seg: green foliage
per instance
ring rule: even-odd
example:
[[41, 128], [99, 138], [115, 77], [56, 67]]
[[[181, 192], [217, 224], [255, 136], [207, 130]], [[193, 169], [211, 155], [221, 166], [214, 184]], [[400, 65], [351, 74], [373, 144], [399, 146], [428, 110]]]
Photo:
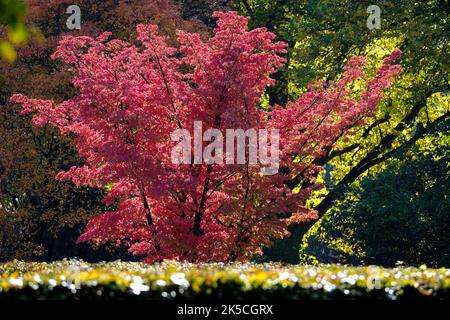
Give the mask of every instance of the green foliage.
[[447, 134], [441, 133], [427, 138], [410, 149], [400, 153], [390, 161], [386, 170], [363, 179], [360, 184], [355, 184], [346, 190], [344, 200], [335, 205], [319, 223], [314, 226], [304, 238], [300, 251], [301, 261], [311, 263], [313, 259], [323, 263], [379, 264], [387, 266], [392, 266], [401, 261], [408, 265], [419, 265], [425, 263], [432, 266], [450, 266], [450, 235], [448, 231], [450, 226], [450, 185], [449, 138], [448, 131], [450, 123], [447, 120]]
[[16, 58], [16, 53], [13, 45], [17, 45], [25, 43], [28, 39], [29, 31], [25, 24], [25, 6], [22, 0], [0, 0], [0, 25], [4, 25], [7, 26], [8, 32], [7, 31], [8, 40], [0, 39], [0, 57], [5, 59], [10, 62], [13, 62]]
[[348, 59], [355, 55], [366, 55], [373, 65], [380, 61], [381, 57], [398, 46], [404, 54], [400, 62], [405, 69], [392, 89], [387, 93], [387, 98], [379, 108], [379, 112], [374, 119], [369, 120], [366, 127], [356, 132], [351, 142], [340, 141], [341, 150], [329, 150], [326, 161], [333, 165], [332, 177], [336, 182], [352, 180], [360, 176], [364, 167], [372, 167], [379, 164], [368, 156], [372, 150], [378, 150], [381, 156], [406, 142], [412, 136], [418, 123], [426, 124], [434, 121], [445, 113], [448, 118], [449, 106], [448, 96], [450, 48], [449, 43], [450, 25], [448, 1], [433, 0], [420, 2], [411, 0], [391, 1], [384, 1], [378, 4], [382, 11], [381, 29], [369, 30], [366, 25], [368, 16], [366, 9], [373, 2], [356, 0], [328, 0], [324, 1], [310, 0], [235, 0], [235, 8], [244, 14], [251, 16], [252, 27], [266, 27], [277, 35], [278, 39], [285, 41], [289, 44], [288, 61], [287, 66], [278, 76], [277, 87], [268, 90], [272, 100], [280, 101], [295, 99], [306, 90], [306, 86], [313, 81], [334, 79]]
[[[325, 188], [318, 191], [308, 205], [317, 210], [320, 218], [341, 198], [346, 187], [366, 176], [368, 171], [372, 173], [384, 171], [385, 162], [396, 152], [422, 138], [425, 131], [431, 131], [440, 123], [448, 119], [450, 112], [449, 88], [450, 34], [450, 7], [448, 1], [436, 0], [425, 1], [403, 0], [374, 2], [362, 0], [235, 0], [234, 8], [243, 14], [251, 16], [251, 26], [256, 27], [266, 27], [277, 35], [277, 39], [288, 43], [287, 66], [276, 75], [277, 86], [266, 91], [272, 103], [295, 99], [306, 90], [307, 84], [316, 81], [334, 79], [351, 56], [366, 55], [370, 64], [376, 66], [386, 53], [397, 47], [404, 53], [400, 62], [404, 70], [386, 94], [386, 98], [379, 106], [375, 116], [366, 120], [366, 125], [355, 131], [350, 141], [338, 141], [335, 148], [324, 150], [324, 156], [316, 162], [324, 166]], [[296, 257], [297, 245], [304, 234], [312, 225], [311, 223], [291, 227], [292, 240], [281, 241], [266, 251], [268, 260], [283, 261], [292, 261], [292, 257]], [[375, 4], [381, 8], [381, 29], [368, 30], [366, 23], [369, 15], [366, 11], [369, 6]], [[309, 184], [304, 181], [298, 181], [297, 187]]]
[[387, 269], [374, 266], [366, 267], [348, 267], [336, 265], [320, 266], [303, 266], [272, 264], [199, 264], [178, 263], [169, 261], [153, 265], [125, 262], [90, 264], [77, 260], [63, 261], [51, 263], [27, 263], [16, 261], [0, 265], [0, 299], [142, 299], [174, 300], [207, 299], [211, 300], [227, 298], [242, 299], [300, 299], [309, 300], [354, 299], [399, 300], [415, 299], [432, 300], [448, 299], [450, 295], [450, 269], [430, 269], [423, 266], [419, 268], [403, 268]]
[[[280, 91], [291, 99], [295, 98], [314, 80], [332, 79], [336, 76], [349, 57], [360, 54], [368, 54], [373, 57], [383, 55], [394, 46], [400, 46], [404, 54], [403, 63], [408, 72], [434, 74], [431, 72], [437, 72], [435, 79], [443, 76], [449, 69], [446, 59], [449, 54], [448, 41], [450, 24], [448, 2], [437, 0], [423, 2], [410, 0], [384, 1], [378, 4], [382, 10], [381, 19], [381, 29], [369, 30], [366, 25], [368, 16], [366, 8], [375, 3], [371, 1], [347, 0], [234, 0], [235, 8], [243, 14], [251, 16], [252, 27], [267, 27], [270, 31], [275, 32], [278, 38], [289, 44], [288, 65], [284, 79], [287, 83], [277, 85], [286, 86], [287, 91]], [[423, 82], [423, 78], [417, 82]], [[445, 83], [445, 79], [439, 79]]]

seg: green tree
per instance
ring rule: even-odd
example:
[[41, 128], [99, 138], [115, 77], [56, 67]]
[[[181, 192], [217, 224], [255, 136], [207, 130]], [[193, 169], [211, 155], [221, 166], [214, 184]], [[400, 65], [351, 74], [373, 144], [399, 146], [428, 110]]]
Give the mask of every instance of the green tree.
[[449, 134], [450, 122], [446, 122], [446, 131], [426, 139], [427, 143], [425, 148], [416, 145], [405, 152], [401, 152], [390, 161], [387, 170], [363, 179], [360, 184], [354, 184], [346, 190], [344, 199], [333, 207], [305, 236], [300, 249], [300, 260], [305, 263], [317, 262], [326, 263], [375, 264], [394, 266], [399, 260], [408, 265], [418, 265], [425, 264], [436, 267], [450, 266], [450, 235], [448, 231], [450, 227], [450, 160]]
[[[322, 158], [316, 160], [316, 164], [325, 166], [326, 188], [317, 194], [316, 199], [309, 204], [318, 211], [319, 218], [323, 216], [343, 194], [342, 190], [371, 171], [381, 171], [385, 166], [384, 162], [395, 152], [423, 137], [423, 128], [433, 128], [435, 122], [445, 121], [449, 115], [449, 71], [450, 49], [449, 40], [450, 30], [450, 1], [436, 0], [422, 2], [407, 0], [380, 2], [381, 14], [381, 29], [368, 30], [366, 23], [369, 15], [366, 11], [373, 1], [347, 0], [234, 0], [234, 8], [243, 13], [252, 17], [251, 23], [255, 27], [265, 26], [282, 40], [289, 44], [286, 67], [277, 75], [278, 85], [268, 90], [271, 102], [282, 102], [293, 99], [306, 90], [306, 84], [312, 81], [333, 79], [350, 56], [364, 54], [374, 61], [380, 61], [381, 56], [396, 47], [402, 49], [404, 71], [379, 108], [378, 115], [361, 130], [357, 130], [351, 142], [339, 141], [339, 147], [327, 149]], [[297, 262], [297, 252], [300, 239], [317, 221], [311, 221], [290, 227], [292, 237], [282, 241], [266, 251], [267, 259]], [[307, 187], [308, 182], [292, 176], [291, 188]]]

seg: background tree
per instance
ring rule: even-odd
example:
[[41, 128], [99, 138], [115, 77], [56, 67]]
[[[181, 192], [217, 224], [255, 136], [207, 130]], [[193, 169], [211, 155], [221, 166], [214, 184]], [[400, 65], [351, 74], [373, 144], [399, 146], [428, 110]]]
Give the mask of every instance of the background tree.
[[386, 170], [366, 177], [358, 184], [354, 184], [345, 191], [345, 197], [336, 205], [305, 235], [300, 252], [300, 260], [307, 263], [316, 262], [326, 263], [369, 264], [392, 266], [399, 262], [408, 265], [425, 265], [436, 267], [450, 266], [450, 238], [448, 232], [450, 225], [450, 203], [449, 136], [450, 122], [446, 121], [436, 133], [428, 134], [424, 144], [416, 143], [410, 148], [397, 154], [389, 162]]
[[[143, 22], [151, 22], [159, 25], [161, 31], [174, 41], [176, 28], [191, 31], [197, 31], [207, 37], [207, 28], [196, 19], [185, 20], [181, 18], [177, 7], [167, 0], [109, 1], [82, 0], [76, 2], [81, 9], [82, 21], [81, 30], [67, 31], [66, 22], [68, 15], [65, 8], [73, 2], [62, 0], [49, 1], [27, 0], [27, 25], [39, 28], [45, 37], [45, 41], [32, 40], [26, 45], [17, 48], [18, 57], [14, 64], [0, 61], [0, 132], [2, 139], [0, 150], [0, 260], [19, 259], [32, 259], [51, 260], [65, 257], [76, 256], [91, 260], [100, 260], [118, 257], [103, 251], [91, 251], [88, 245], [76, 245], [76, 241], [89, 218], [107, 209], [100, 201], [104, 194], [101, 188], [75, 188], [71, 182], [57, 181], [53, 178], [58, 172], [83, 163], [73, 145], [70, 137], [61, 137], [56, 130], [48, 126], [41, 128], [33, 128], [29, 117], [22, 117], [19, 108], [8, 102], [13, 91], [40, 98], [61, 101], [70, 97], [76, 93], [70, 81], [70, 75], [61, 63], [53, 61], [50, 57], [60, 39], [67, 34], [97, 36], [107, 29], [124, 38], [132, 38], [134, 34], [134, 25]], [[6, 17], [10, 12], [1, 10]], [[122, 258], [127, 256], [120, 252]]]
[[[369, 171], [380, 171], [385, 167], [383, 163], [397, 150], [421, 137], [423, 129], [437, 121], [442, 122], [448, 118], [449, 37], [450, 32], [449, 2], [440, 0], [423, 2], [409, 1], [384, 1], [379, 4], [381, 11], [381, 29], [369, 30], [366, 26], [368, 15], [365, 10], [373, 2], [346, 0], [339, 1], [237, 0], [233, 4], [242, 13], [252, 17], [251, 26], [267, 26], [269, 30], [277, 34], [277, 39], [288, 42], [287, 65], [276, 77], [278, 85], [267, 91], [271, 101], [280, 103], [295, 99], [304, 92], [311, 81], [333, 79], [351, 55], [360, 54], [367, 55], [370, 61], [377, 61], [381, 55], [395, 47], [400, 47], [403, 53], [404, 71], [380, 107], [376, 116], [357, 132], [350, 143], [343, 142], [340, 149], [331, 148], [315, 163], [327, 166], [324, 175], [327, 188], [309, 205], [316, 209], [321, 218], [343, 194], [342, 189], [351, 184]], [[298, 262], [296, 253], [300, 239], [315, 221], [290, 226], [291, 238], [280, 242], [271, 249], [266, 251], [267, 259]], [[305, 182], [295, 177], [291, 184], [294, 189]]]
[[229, 6], [232, 2], [232, 0], [176, 0], [176, 2], [180, 4], [183, 18], [188, 19], [195, 17], [201, 21], [206, 25], [210, 27], [215, 27], [215, 23], [216, 19], [212, 15], [214, 11], [227, 11], [229, 8]]

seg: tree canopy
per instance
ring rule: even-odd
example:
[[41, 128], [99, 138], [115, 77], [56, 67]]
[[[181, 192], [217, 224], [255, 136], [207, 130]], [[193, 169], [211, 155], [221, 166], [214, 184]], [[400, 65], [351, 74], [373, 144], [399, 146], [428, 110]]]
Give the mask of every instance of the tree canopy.
[[[248, 260], [274, 239], [285, 237], [287, 225], [313, 218], [315, 213], [305, 208], [306, 199], [318, 186], [314, 181], [320, 167], [314, 163], [328, 149], [374, 114], [385, 89], [389, 88], [402, 67], [394, 63], [402, 54], [397, 48], [372, 75], [364, 72], [365, 58], [360, 56], [352, 57], [343, 68], [343, 74], [334, 81], [313, 84], [299, 99], [284, 106], [270, 106], [267, 111], [258, 107], [265, 87], [275, 82], [270, 77], [284, 62], [285, 43], [272, 41], [275, 36], [264, 28], [248, 29], [248, 18], [240, 16], [235, 12], [217, 13], [218, 21], [212, 37], [204, 42], [198, 33], [178, 32], [179, 48], [170, 47], [155, 25], [137, 25], [139, 46], [115, 39], [108, 41], [109, 32], [95, 37], [64, 37], [52, 57], [61, 59], [70, 66], [78, 93], [72, 98], [57, 104], [50, 100], [36, 100], [16, 93], [10, 100], [22, 104], [24, 113], [35, 112], [33, 123], [39, 127], [49, 123], [63, 134], [72, 134], [78, 151], [86, 161], [85, 166], [74, 166], [58, 175], [59, 179], [70, 179], [77, 185], [96, 187], [109, 186], [103, 202], [108, 205], [117, 204], [116, 209], [92, 218], [80, 240], [116, 241], [130, 247], [131, 253], [145, 255], [146, 261], [152, 262], [167, 258], [194, 261], [223, 261]], [[231, 129], [238, 130], [273, 129], [279, 132], [279, 159], [282, 169], [266, 176], [260, 173], [265, 164], [261, 159], [259, 164], [250, 163], [249, 156], [233, 164], [207, 160], [205, 155], [193, 163], [175, 163], [170, 157], [174, 144], [172, 138], [174, 130], [187, 130], [183, 134], [184, 144], [196, 146], [187, 135], [195, 137], [199, 120], [206, 129], [212, 128], [222, 134]], [[310, 183], [294, 193], [288, 187], [293, 175]], [[213, 146], [216, 157], [219, 150], [215, 145], [219, 137], [201, 139], [200, 144]], [[274, 157], [274, 140], [270, 137], [271, 153]], [[280, 218], [280, 213], [290, 214], [285, 218]]]
[[[366, 25], [368, 15], [366, 11], [371, 2], [351, 0], [325, 1], [307, 0], [301, 1], [279, 0], [237, 0], [233, 3], [240, 12], [252, 17], [251, 26], [266, 26], [282, 40], [289, 44], [286, 67], [276, 76], [278, 85], [267, 92], [273, 102], [282, 102], [294, 99], [303, 92], [310, 81], [332, 79], [352, 55], [365, 54], [373, 62], [379, 61], [379, 57], [396, 47], [403, 51], [402, 65], [404, 69], [386, 98], [381, 104], [376, 115], [357, 131], [351, 141], [342, 143], [341, 148], [330, 148], [322, 158], [317, 160], [317, 164], [325, 165], [326, 190], [321, 192], [310, 205], [318, 211], [319, 217], [323, 216], [342, 195], [341, 189], [356, 181], [370, 170], [381, 171], [384, 167], [384, 162], [399, 149], [409, 146], [422, 137], [425, 131], [420, 129], [430, 126], [431, 130], [435, 121], [441, 122], [448, 119], [449, 111], [449, 36], [450, 32], [449, 3], [441, 0], [421, 2], [404, 0], [400, 1], [384, 1], [379, 5], [381, 10], [381, 28], [369, 30]], [[314, 223], [304, 224], [290, 227], [293, 236], [291, 241], [284, 241], [267, 252], [268, 259], [296, 262], [294, 253], [302, 236]], [[298, 180], [292, 187], [300, 186], [304, 182]]]

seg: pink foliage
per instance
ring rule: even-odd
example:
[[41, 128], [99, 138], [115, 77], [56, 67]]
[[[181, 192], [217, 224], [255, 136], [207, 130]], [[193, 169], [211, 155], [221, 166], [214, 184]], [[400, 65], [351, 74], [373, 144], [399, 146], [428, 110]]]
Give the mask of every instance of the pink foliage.
[[[267, 86], [274, 83], [270, 77], [284, 62], [285, 43], [274, 42], [275, 35], [263, 28], [248, 30], [248, 19], [232, 13], [214, 13], [219, 20], [214, 36], [206, 42], [197, 34], [179, 33], [179, 49], [168, 46], [164, 37], [158, 35], [157, 27], [152, 25], [137, 25], [140, 47], [117, 39], [108, 41], [107, 32], [98, 38], [66, 36], [52, 57], [62, 59], [70, 66], [74, 76], [73, 83], [79, 92], [76, 96], [57, 105], [50, 101], [35, 100], [19, 95], [12, 96], [12, 100], [24, 105], [24, 112], [36, 112], [35, 125], [52, 124], [64, 134], [70, 134], [87, 165], [58, 174], [60, 179], [70, 179], [78, 185], [111, 186], [104, 200], [105, 204], [114, 205], [114, 209], [91, 220], [79, 241], [116, 242], [128, 246], [133, 253], [145, 256], [145, 261], [151, 262], [167, 258], [194, 261], [218, 261], [247, 260], [277, 239], [287, 236], [288, 224], [316, 218], [315, 213], [304, 206], [312, 191], [320, 186], [314, 182], [318, 167], [311, 163], [340, 139], [351, 135], [351, 129], [362, 124], [365, 118], [374, 114], [377, 104], [383, 97], [382, 91], [390, 86], [393, 77], [400, 72], [401, 66], [391, 64], [400, 54], [396, 51], [382, 66], [361, 92], [351, 91], [350, 84], [363, 77], [364, 57], [354, 57], [348, 63], [341, 78], [335, 82], [315, 85], [297, 101], [265, 110], [259, 107], [261, 96]], [[175, 144], [169, 137], [175, 129], [183, 128], [192, 132], [194, 121], [203, 121], [203, 128], [232, 129], [271, 128], [280, 130], [281, 169], [279, 175], [260, 175], [261, 165], [173, 164], [170, 155]], [[307, 187], [295, 193], [285, 183], [296, 174], [310, 182]]]

